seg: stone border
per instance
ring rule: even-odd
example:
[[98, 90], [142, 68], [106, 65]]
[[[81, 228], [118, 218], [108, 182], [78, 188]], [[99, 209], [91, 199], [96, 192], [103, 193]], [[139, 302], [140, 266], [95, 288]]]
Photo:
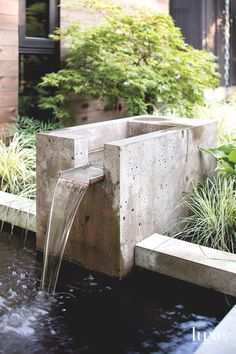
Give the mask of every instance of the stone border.
[[[232, 296], [236, 296], [236, 255], [205, 247], [199, 245], [158, 234], [154, 234], [138, 243], [135, 248], [135, 264], [140, 267], [201, 286], [215, 290]], [[195, 352], [195, 354], [231, 354], [235, 352], [236, 344], [236, 337], [234, 332], [234, 328], [236, 320], [236, 306], [234, 306], [213, 331], [209, 333], [201, 331], [196, 331], [194, 335], [196, 341], [200, 342], [200, 346]]]
[[31, 231], [36, 232], [36, 201], [32, 200], [19, 196], [12, 194], [0, 191], [0, 220], [11, 224]]
[[135, 264], [140, 267], [156, 272], [214, 290], [223, 293], [236, 297], [236, 255], [224, 252], [207, 247], [200, 246], [192, 243], [158, 234], [154, 234], [138, 243], [135, 248]]

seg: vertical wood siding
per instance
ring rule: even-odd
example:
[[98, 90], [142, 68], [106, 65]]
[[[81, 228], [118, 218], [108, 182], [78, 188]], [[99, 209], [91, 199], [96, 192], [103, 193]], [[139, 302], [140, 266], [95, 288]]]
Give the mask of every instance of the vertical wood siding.
[[15, 121], [17, 116], [18, 106], [18, 36], [18, 0], [0, 0], [0, 127], [5, 123], [10, 123]]
[[234, 0], [232, 1], [231, 2], [232, 9], [231, 14], [231, 19], [232, 23], [231, 28], [231, 61], [230, 76], [231, 80], [230, 84], [232, 85], [236, 85], [236, 1]]

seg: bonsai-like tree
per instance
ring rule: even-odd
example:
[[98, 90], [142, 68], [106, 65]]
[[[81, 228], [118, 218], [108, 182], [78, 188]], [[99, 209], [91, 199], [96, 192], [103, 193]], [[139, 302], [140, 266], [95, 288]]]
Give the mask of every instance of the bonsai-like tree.
[[69, 98], [71, 93], [78, 95], [84, 95], [103, 101], [107, 110], [115, 109], [123, 103], [131, 115], [151, 113], [157, 108], [174, 112], [183, 116], [192, 116], [194, 105], [204, 103], [203, 91], [207, 88], [213, 88], [218, 85], [219, 75], [217, 71], [216, 56], [204, 50], [197, 50], [185, 43], [182, 33], [174, 24], [173, 20], [170, 16], [158, 13], [150, 9], [146, 11], [134, 9], [131, 14], [126, 14], [116, 7], [106, 7], [102, 1], [86, 1], [87, 6], [93, 4], [93, 8], [97, 6], [103, 13], [104, 20], [99, 24], [90, 28], [83, 28], [79, 22], [73, 23], [63, 30], [57, 30], [54, 36], [55, 40], [66, 39], [70, 41], [71, 45], [66, 59], [65, 68], [55, 73], [45, 75], [39, 85], [44, 88], [53, 88], [56, 93], [52, 96], [46, 95], [40, 99], [40, 107], [44, 109], [51, 109], [56, 117], [60, 119], [69, 119], [72, 113], [69, 107]]

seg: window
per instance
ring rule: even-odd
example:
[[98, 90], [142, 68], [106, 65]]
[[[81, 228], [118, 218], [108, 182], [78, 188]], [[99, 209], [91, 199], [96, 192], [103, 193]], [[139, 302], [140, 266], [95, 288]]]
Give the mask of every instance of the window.
[[20, 52], [26, 52], [26, 51], [30, 52], [34, 51], [40, 52], [40, 49], [52, 51], [55, 49], [55, 43], [48, 38], [49, 34], [53, 32], [56, 27], [58, 23], [58, 8], [56, 0], [44, 0], [40, 1], [36, 0], [21, 0], [20, 5], [20, 26], [19, 30], [20, 36]]
[[19, 110], [20, 114], [32, 116], [41, 119], [46, 114], [38, 109], [38, 103], [40, 92], [37, 85], [44, 74], [57, 70], [59, 65], [59, 54], [56, 43], [49, 38], [49, 34], [52, 33], [58, 24], [58, 11], [57, 0], [20, 0], [20, 15], [19, 38], [20, 46], [19, 51], [20, 55], [19, 66]]
[[41, 38], [48, 38], [50, 32], [49, 27], [50, 20], [49, 19], [49, 3], [48, 1], [44, 1], [26, 0], [26, 20], [25, 33], [26, 37]]

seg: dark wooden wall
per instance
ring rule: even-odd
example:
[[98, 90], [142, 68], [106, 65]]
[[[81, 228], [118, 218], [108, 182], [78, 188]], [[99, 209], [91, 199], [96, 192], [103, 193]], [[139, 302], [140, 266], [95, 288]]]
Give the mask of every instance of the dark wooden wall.
[[232, 0], [231, 3], [232, 8], [231, 15], [232, 19], [231, 32], [231, 69], [230, 67], [231, 73], [231, 83], [232, 85], [236, 85], [236, 1], [234, 0]]
[[6, 123], [15, 121], [17, 116], [18, 104], [18, 0], [0, 0], [0, 126]]
[[225, 10], [225, 0], [203, 0], [203, 19], [204, 17], [203, 26], [204, 31], [203, 34], [203, 48], [212, 52], [218, 57], [219, 71], [221, 75], [221, 84], [224, 85], [225, 83], [224, 79], [225, 53], [225, 20], [224, 16]]
[[[170, 0], [170, 13], [174, 19], [177, 26], [181, 28], [182, 32], [188, 43], [199, 49], [206, 49], [212, 52], [218, 56], [219, 70], [222, 76], [221, 84], [224, 84], [224, 70], [225, 60], [224, 56], [225, 52], [224, 26], [225, 22], [224, 15], [225, 0]], [[231, 54], [230, 77], [230, 84], [235, 86], [236, 82], [236, 0], [232, 0], [231, 3]]]
[[180, 28], [186, 40], [186, 42], [198, 49], [202, 49], [202, 15], [201, 17], [202, 11], [202, 0], [193, 1], [189, 0], [170, 0], [170, 15], [174, 18], [176, 26]]

